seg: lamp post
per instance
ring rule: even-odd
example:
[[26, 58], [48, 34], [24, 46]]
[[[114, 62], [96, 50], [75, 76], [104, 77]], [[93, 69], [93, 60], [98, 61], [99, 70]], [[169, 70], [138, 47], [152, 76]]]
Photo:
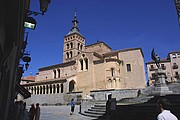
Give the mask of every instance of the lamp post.
[[47, 10], [49, 3], [50, 5], [51, 0], [39, 0], [40, 4], [40, 10], [42, 13], [43, 16], [44, 14]]
[[180, 25], [180, 0], [175, 0], [175, 4], [177, 12], [179, 25]]

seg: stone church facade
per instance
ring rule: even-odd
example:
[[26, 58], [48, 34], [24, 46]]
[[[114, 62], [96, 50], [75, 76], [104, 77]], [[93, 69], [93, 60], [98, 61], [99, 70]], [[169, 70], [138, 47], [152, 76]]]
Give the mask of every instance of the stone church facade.
[[62, 63], [44, 67], [43, 68], [39, 68], [39, 72], [35, 75], [35, 82], [23, 84], [31, 93], [32, 97], [27, 99], [28, 103], [36, 102], [52, 104], [59, 103], [64, 103], [68, 101], [73, 97], [78, 99], [85, 98], [87, 94], [95, 98], [100, 99], [97, 97], [103, 95], [103, 99], [107, 98], [106, 97], [106, 93], [111, 93], [115, 97], [121, 96], [118, 93], [124, 94], [124, 96], [130, 95], [131, 96], [136, 95], [131, 93], [136, 93], [138, 89], [145, 88], [146, 82], [145, 73], [144, 58], [143, 53], [141, 48], [135, 48], [125, 49], [113, 51], [105, 42], [99, 41], [96, 43], [88, 45], [85, 45], [85, 38], [80, 32], [78, 26], [78, 22], [75, 14], [72, 24], [73, 22], [72, 28], [68, 34], [64, 36], [63, 62]]

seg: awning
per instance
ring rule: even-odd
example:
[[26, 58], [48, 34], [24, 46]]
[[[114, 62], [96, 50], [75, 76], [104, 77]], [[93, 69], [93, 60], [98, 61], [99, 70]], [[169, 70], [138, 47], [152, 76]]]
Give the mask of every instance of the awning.
[[21, 85], [17, 83], [16, 84], [16, 88], [19, 93], [25, 98], [23, 99], [26, 99], [30, 97], [31, 97], [31, 93]]

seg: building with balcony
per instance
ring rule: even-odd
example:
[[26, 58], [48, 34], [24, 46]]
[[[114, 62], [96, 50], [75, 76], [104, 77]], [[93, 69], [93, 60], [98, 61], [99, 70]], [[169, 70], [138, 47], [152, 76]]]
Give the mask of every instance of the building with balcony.
[[[160, 64], [163, 71], [165, 72], [166, 76], [166, 82], [178, 82], [176, 81], [180, 80], [180, 67], [179, 69], [180, 63], [180, 51], [175, 51], [168, 53], [168, 54], [167, 58], [164, 58], [160, 60]], [[148, 74], [148, 78], [149, 82], [154, 84], [155, 82], [155, 72], [157, 69], [157, 67], [154, 61], [151, 61], [146, 63]]]

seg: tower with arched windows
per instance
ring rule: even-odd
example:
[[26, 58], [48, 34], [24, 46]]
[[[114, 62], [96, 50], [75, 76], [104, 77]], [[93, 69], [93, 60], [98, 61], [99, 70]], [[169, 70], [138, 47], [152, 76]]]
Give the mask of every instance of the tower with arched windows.
[[[43, 67], [38, 69], [39, 71], [35, 77], [35, 82], [24, 84], [26, 88], [31, 91], [32, 97], [26, 101], [28, 103], [37, 101], [41, 104], [47, 103], [48, 104], [56, 104], [60, 103], [64, 104], [71, 100], [72, 97], [79, 99], [84, 98], [88, 95], [92, 95], [97, 100], [103, 100], [106, 98], [106, 94], [107, 90], [116, 96], [117, 100], [122, 98], [123, 94], [129, 92], [131, 97], [133, 91], [133, 95], [136, 95], [136, 89], [140, 89], [145, 87], [145, 75], [144, 64], [143, 53], [141, 48], [131, 48], [113, 51], [112, 48], [105, 43], [101, 41], [97, 41], [96, 43], [85, 45], [85, 39], [79, 30], [78, 25], [78, 21], [75, 13], [72, 23], [72, 27], [70, 31], [64, 36], [63, 55], [63, 62], [61, 63]], [[132, 89], [130, 93], [128, 89]], [[127, 90], [127, 92], [122, 91]], [[124, 96], [127, 97], [127, 95]]]
[[74, 18], [72, 22], [72, 27], [70, 31], [69, 31], [67, 35], [64, 36], [64, 42], [63, 57], [63, 63], [66, 62], [73, 60], [74, 60], [75, 55], [76, 56], [83, 51], [85, 51], [85, 39], [82, 34], [81, 34], [79, 29], [78, 26], [78, 21], [76, 15], [76, 14], [75, 12]]

